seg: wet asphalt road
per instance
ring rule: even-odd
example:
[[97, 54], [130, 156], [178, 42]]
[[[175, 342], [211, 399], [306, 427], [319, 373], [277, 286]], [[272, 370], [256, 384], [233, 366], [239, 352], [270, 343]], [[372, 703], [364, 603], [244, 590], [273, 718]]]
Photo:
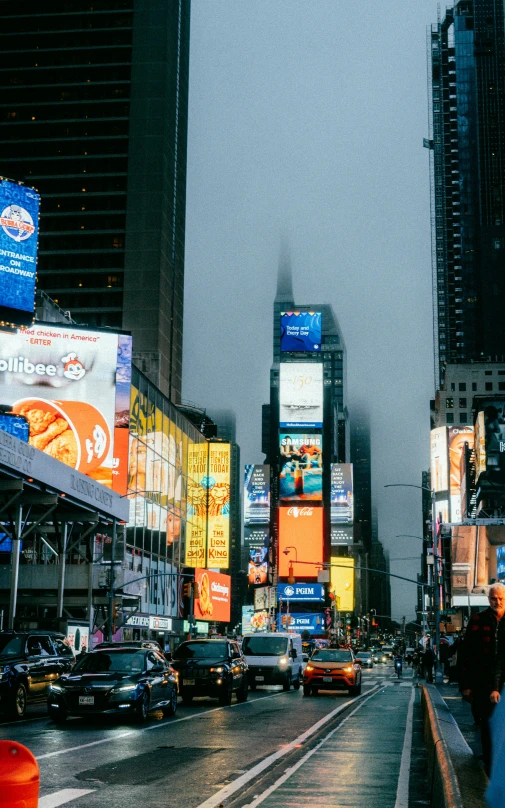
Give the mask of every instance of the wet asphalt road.
[[[31, 708], [25, 721], [0, 723], [0, 739], [15, 740], [27, 746], [38, 759], [41, 775], [41, 808], [69, 805], [78, 808], [129, 808], [141, 806], [148, 808], [196, 808], [226, 785], [270, 755], [281, 750], [331, 712], [354, 701], [345, 693], [321, 694], [316, 698], [303, 698], [301, 690], [285, 693], [276, 688], [264, 688], [251, 695], [245, 704], [232, 703], [231, 707], [219, 707], [215, 700], [197, 698], [191, 706], [178, 706], [176, 717], [166, 719], [154, 712], [146, 725], [125, 724], [116, 719], [100, 718], [88, 721], [79, 718], [69, 719], [64, 726], [57, 726], [46, 716], [44, 706]], [[392, 666], [376, 666], [371, 670], [363, 670], [363, 693], [392, 677]]]

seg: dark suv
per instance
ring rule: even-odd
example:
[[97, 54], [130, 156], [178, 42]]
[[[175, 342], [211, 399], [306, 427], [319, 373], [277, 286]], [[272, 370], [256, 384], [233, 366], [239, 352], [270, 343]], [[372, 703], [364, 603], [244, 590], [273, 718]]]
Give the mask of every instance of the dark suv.
[[178, 673], [179, 679], [179, 690], [184, 704], [190, 704], [194, 696], [209, 696], [218, 698], [220, 704], [226, 706], [231, 703], [233, 692], [236, 692], [237, 701], [246, 702], [248, 695], [247, 663], [237, 643], [224, 638], [212, 640], [206, 639], [185, 641], [175, 650], [171, 664]]
[[47, 698], [50, 684], [62, 674], [71, 670], [74, 664], [74, 656], [70, 647], [66, 644], [64, 634], [43, 630], [23, 632], [0, 632], [0, 710], [14, 717], [23, 718], [28, 704], [36, 702], [44, 702]]

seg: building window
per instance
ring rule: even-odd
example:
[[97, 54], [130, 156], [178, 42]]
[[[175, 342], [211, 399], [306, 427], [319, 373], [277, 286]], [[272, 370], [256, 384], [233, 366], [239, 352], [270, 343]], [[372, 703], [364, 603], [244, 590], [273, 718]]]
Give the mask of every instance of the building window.
[[467, 404], [467, 399], [465, 398], [459, 398], [459, 407], [462, 408], [466, 408]]
[[505, 382], [499, 382], [498, 385], [499, 390], [501, 391], [505, 391]]
[[475, 392], [477, 391], [477, 384], [476, 382], [472, 382], [472, 391]]
[[454, 422], [454, 414], [452, 413], [447, 413], [446, 416], [446, 423], [449, 424], [453, 424]]
[[463, 382], [462, 384], [460, 381], [459, 386], [459, 391], [462, 392], [466, 392], [466, 383]]
[[462, 424], [466, 424], [468, 419], [468, 415], [467, 412], [461, 412], [459, 415], [459, 423]]
[[491, 376], [493, 372], [492, 370], [486, 370], [485, 373], [486, 376]]
[[448, 397], [446, 400], [446, 408], [453, 408], [454, 406], [454, 400], [452, 397]]
[[451, 392], [454, 392], [455, 390], [455, 384], [453, 381], [451, 384]]
[[487, 391], [491, 391], [493, 390], [493, 386], [492, 382], [486, 382], [485, 385], [485, 390]]

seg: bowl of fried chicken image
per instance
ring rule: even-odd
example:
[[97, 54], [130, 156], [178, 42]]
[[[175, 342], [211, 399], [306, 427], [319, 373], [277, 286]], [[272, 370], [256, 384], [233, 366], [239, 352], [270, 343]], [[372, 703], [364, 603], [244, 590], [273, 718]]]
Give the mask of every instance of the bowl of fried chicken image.
[[16, 401], [12, 408], [13, 412], [24, 416], [29, 422], [29, 444], [47, 454], [81, 472], [88, 474], [99, 468], [106, 459], [111, 443], [109, 427], [100, 411], [94, 406], [84, 402], [47, 400], [38, 398], [27, 398]]

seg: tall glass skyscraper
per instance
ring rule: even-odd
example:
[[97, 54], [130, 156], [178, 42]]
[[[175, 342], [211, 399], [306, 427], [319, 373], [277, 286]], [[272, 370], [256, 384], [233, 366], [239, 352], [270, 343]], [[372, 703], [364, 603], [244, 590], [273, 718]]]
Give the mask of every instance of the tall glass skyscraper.
[[134, 336], [134, 363], [171, 399], [178, 402], [181, 388], [190, 5], [190, 0], [52, 0], [51, 4], [28, 0], [21, 5], [0, 3], [0, 174], [35, 186], [42, 196], [38, 285], [79, 323], [131, 330]]
[[429, 79], [431, 84], [429, 141], [431, 164], [435, 367], [436, 387], [440, 386], [445, 364], [499, 357], [505, 354], [505, 319], [503, 315], [503, 301], [505, 297], [505, 49], [504, 8], [502, 0], [458, 0], [430, 30], [428, 36]]

